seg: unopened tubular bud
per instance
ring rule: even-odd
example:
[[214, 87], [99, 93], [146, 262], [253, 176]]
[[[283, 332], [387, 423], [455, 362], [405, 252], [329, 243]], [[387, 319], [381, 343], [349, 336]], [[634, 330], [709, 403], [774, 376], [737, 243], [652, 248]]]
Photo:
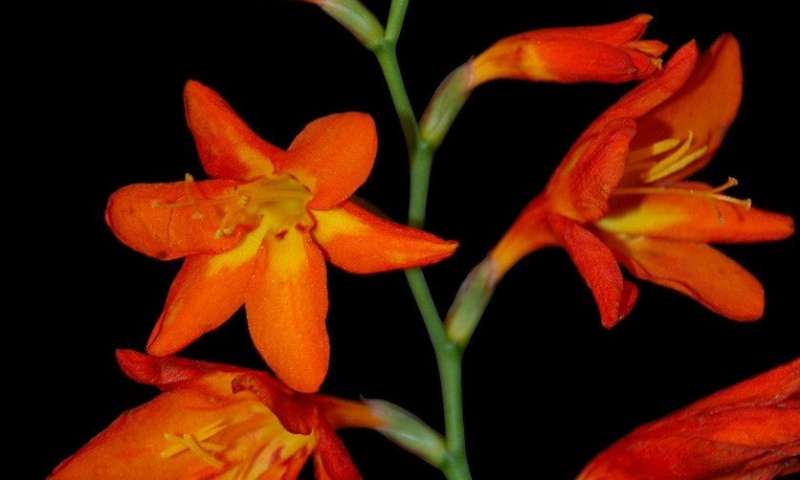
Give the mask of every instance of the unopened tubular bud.
[[380, 400], [365, 400], [376, 417], [382, 421], [383, 425], [378, 430], [394, 443], [404, 448], [434, 466], [439, 467], [447, 460], [447, 450], [442, 436], [411, 413], [389, 402]]
[[471, 69], [469, 64], [465, 64], [455, 70], [441, 83], [423, 115], [420, 125], [422, 138], [434, 147], [438, 147], [461, 109], [471, 93]]
[[384, 40], [384, 30], [381, 24], [373, 14], [358, 0], [304, 0], [310, 3], [315, 4], [319, 6], [334, 19], [346, 28], [366, 47], [371, 50], [377, 47]]

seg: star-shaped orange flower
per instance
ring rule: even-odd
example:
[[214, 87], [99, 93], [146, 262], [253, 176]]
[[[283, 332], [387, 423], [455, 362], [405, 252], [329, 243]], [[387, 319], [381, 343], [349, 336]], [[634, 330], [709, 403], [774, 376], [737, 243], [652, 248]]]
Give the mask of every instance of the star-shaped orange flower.
[[564, 246], [593, 292], [605, 326], [612, 327], [632, 309], [638, 293], [635, 285], [623, 278], [618, 262], [635, 276], [681, 292], [726, 317], [741, 321], [755, 320], [762, 315], [764, 304], [763, 287], [750, 273], [707, 243], [756, 242], [781, 239], [793, 234], [792, 218], [750, 207], [750, 202], [725, 195], [723, 191], [737, 183], [732, 178], [719, 188], [685, 179], [708, 163], [719, 146], [739, 107], [742, 87], [741, 63], [738, 43], [732, 35], [722, 35], [700, 60], [694, 41], [677, 51], [663, 70], [640, 84], [594, 121], [571, 148], [542, 193], [529, 204], [490, 255], [498, 279], [523, 256], [546, 245]]
[[377, 137], [373, 121], [368, 114], [350, 112], [326, 116], [309, 123], [285, 151], [257, 137], [216, 92], [192, 80], [185, 87], [186, 116], [204, 168], [212, 180], [194, 181], [189, 175], [184, 182], [130, 185], [112, 194], [106, 212], [107, 222], [119, 240], [139, 252], [161, 259], [187, 258], [168, 294], [166, 304], [147, 345], [148, 353], [164, 356], [179, 351], [201, 335], [221, 325], [245, 303], [250, 332], [257, 349], [280, 378], [297, 391], [317, 391], [328, 369], [329, 345], [325, 322], [328, 306], [325, 259], [349, 272], [368, 273], [421, 266], [442, 260], [452, 254], [457, 244], [380, 218], [357, 205], [350, 197], [369, 175], [377, 150]]

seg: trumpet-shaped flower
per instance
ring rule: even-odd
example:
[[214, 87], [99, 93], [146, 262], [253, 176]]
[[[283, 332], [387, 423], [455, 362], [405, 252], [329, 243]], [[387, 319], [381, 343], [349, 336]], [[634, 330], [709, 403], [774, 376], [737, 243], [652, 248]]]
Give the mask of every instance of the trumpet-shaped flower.
[[618, 441], [591, 461], [577, 480], [629, 480], [646, 478], [664, 480], [765, 480], [800, 471], [800, 358], [792, 362], [712, 395], [665, 418], [640, 427]]
[[648, 77], [660, 68], [661, 62], [659, 58], [667, 48], [661, 41], [641, 39], [652, 17], [644, 13], [623, 21], [599, 26], [567, 27], [540, 29], [503, 38], [470, 62], [471, 85], [476, 86], [495, 79], [514, 79], [568, 83], [592, 81], [619, 83]]
[[161, 259], [186, 258], [168, 294], [166, 304], [146, 346], [149, 354], [168, 355], [180, 350], [204, 333], [218, 327], [245, 303], [250, 333], [258, 350], [277, 375], [292, 388], [306, 392], [317, 391], [328, 369], [329, 347], [325, 322], [328, 305], [325, 259], [350, 272], [368, 273], [426, 265], [450, 256], [457, 244], [383, 219], [358, 206], [350, 197], [370, 174], [377, 147], [377, 137], [371, 116], [360, 113], [343, 113], [323, 117], [308, 124], [285, 151], [257, 137], [216, 92], [192, 80], [185, 87], [186, 116], [204, 168], [211, 180], [194, 181], [188, 174], [184, 182], [130, 185], [112, 194], [106, 212], [107, 222], [120, 241], [140, 252]]
[[138, 479], [165, 480], [201, 479], [295, 479], [308, 459], [313, 456], [317, 478], [321, 480], [355, 480], [361, 478], [341, 441], [335, 433], [335, 429], [349, 427], [379, 428], [383, 423], [366, 404], [313, 394], [303, 394], [292, 391], [265, 373], [231, 366], [170, 357], [155, 357], [120, 349], [116, 357], [123, 371], [135, 381], [157, 387], [164, 391], [154, 399], [123, 414], [75, 454], [60, 464], [51, 475], [52, 480], [85, 479]]
[[793, 234], [792, 218], [750, 207], [750, 201], [733, 198], [724, 191], [737, 183], [733, 178], [718, 188], [686, 178], [706, 165], [717, 150], [740, 104], [742, 80], [739, 46], [733, 35], [722, 35], [700, 60], [694, 41], [677, 51], [663, 70], [641, 83], [593, 122], [572, 147], [542, 193], [529, 204], [490, 255], [497, 279], [523, 256], [544, 246], [559, 245], [566, 249], [594, 294], [604, 326], [612, 327], [632, 309], [639, 290], [622, 276], [618, 263], [622, 263], [632, 275], [684, 293], [719, 314], [738, 321], [755, 320], [762, 315], [764, 303], [763, 287], [751, 274], [708, 243], [755, 242], [781, 239]]

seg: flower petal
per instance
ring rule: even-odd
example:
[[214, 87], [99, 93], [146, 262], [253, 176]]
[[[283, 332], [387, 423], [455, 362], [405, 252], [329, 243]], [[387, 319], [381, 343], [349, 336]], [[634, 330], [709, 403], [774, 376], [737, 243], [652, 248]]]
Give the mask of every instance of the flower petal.
[[604, 129], [595, 135], [583, 136], [571, 149], [548, 183], [546, 192], [550, 200], [553, 210], [563, 215], [582, 222], [600, 218], [608, 209], [608, 200], [612, 192], [624, 175], [630, 142], [636, 133], [636, 123], [629, 119], [619, 119], [606, 124]]
[[136, 184], [127, 186], [115, 192], [109, 199], [105, 214], [106, 222], [120, 241], [134, 250], [149, 256], [166, 260], [199, 253], [218, 253], [229, 249], [239, 243], [244, 229], [238, 228], [229, 236], [215, 236], [222, 219], [222, 211], [211, 202], [203, 202], [228, 195], [235, 186], [234, 182], [223, 180], [211, 180], [196, 182], [189, 181], [157, 184]]
[[675, 95], [642, 118], [640, 125], [640, 134], [635, 141], [637, 145], [647, 145], [665, 138], [686, 138], [689, 131], [693, 133], [693, 145], [707, 146], [707, 153], [670, 178], [685, 178], [705, 166], [721, 143], [728, 128], [735, 118], [742, 97], [742, 69], [739, 45], [734, 36], [726, 34], [719, 37], [703, 56], [689, 79]]
[[593, 135], [605, 129], [608, 123], [620, 119], [638, 119], [668, 99], [684, 85], [694, 70], [699, 53], [695, 42], [691, 41], [683, 46], [674, 53], [662, 71], [658, 72], [632, 89], [602, 114], [587, 128], [582, 137]]
[[282, 236], [268, 235], [254, 270], [251, 284], [246, 293], [246, 309], [251, 337], [262, 356], [279, 378], [294, 389], [303, 392], [317, 391], [328, 370], [329, 346], [325, 323], [328, 306], [326, 271], [323, 255], [308, 233], [291, 228]]
[[369, 114], [355, 112], [347, 112], [322, 117], [308, 124], [292, 143], [286, 155], [276, 162], [277, 169], [295, 176], [315, 194], [308, 206], [314, 209], [328, 209], [348, 198], [367, 179], [372, 168], [377, 150], [377, 134], [374, 122]]
[[631, 292], [630, 287], [625, 291], [625, 302], [623, 303], [624, 284], [622, 274], [613, 253], [603, 242], [590, 232], [571, 220], [557, 215], [548, 215], [548, 222], [557, 238], [573, 260], [581, 275], [589, 286], [597, 303], [600, 312], [602, 324], [607, 328], [611, 328], [622, 319], [623, 314], [628, 313], [632, 307], [632, 303], [635, 299]]
[[244, 302], [246, 290], [250, 282], [260, 245], [266, 228], [262, 226], [248, 234], [240, 245], [230, 251], [216, 255], [199, 255], [188, 257], [170, 289], [164, 309], [150, 337], [147, 347], [148, 353], [156, 355], [167, 355], [177, 352], [205, 333], [216, 328], [229, 319]]
[[370, 273], [423, 266], [435, 263], [451, 255], [457, 247], [457, 242], [446, 241], [420, 230], [408, 227], [383, 219], [349, 201], [338, 208], [322, 211], [315, 211], [316, 226], [312, 233], [313, 237], [320, 245], [330, 261], [337, 266], [352, 273]]
[[579, 480], [630, 480], [644, 478], [656, 478], [666, 480], [691, 480], [712, 479], [765, 480], [800, 471], [800, 358], [788, 364], [717, 393], [665, 418], [640, 427], [614, 444], [595, 458], [579, 476]]
[[248, 180], [273, 173], [275, 164], [283, 153], [280, 149], [268, 143], [256, 135], [217, 92], [196, 81], [191, 80], [186, 83], [184, 91], [184, 102], [187, 121], [194, 138], [201, 161], [206, 172], [211, 177], [241, 180]]
[[596, 223], [599, 228], [610, 232], [691, 241], [705, 243], [729, 243], [758, 242], [784, 239], [794, 232], [793, 219], [788, 216], [754, 208], [747, 209], [737, 205], [704, 197], [681, 194], [657, 194], [632, 197], [618, 197], [612, 200], [611, 212]]
[[758, 280], [738, 264], [717, 250], [705, 244], [643, 237], [636, 237], [625, 239], [606, 234], [604, 238], [616, 253], [618, 258], [632, 274], [638, 277], [675, 290], [693, 298], [710, 309], [730, 319], [740, 321], [750, 321], [759, 319], [763, 315], [764, 301], [764, 291]]
[[345, 446], [330, 426], [323, 420], [322, 420], [317, 431], [318, 445], [314, 455], [315, 469], [315, 476], [317, 480], [359, 480], [362, 478], [357, 468], [353, 463]]

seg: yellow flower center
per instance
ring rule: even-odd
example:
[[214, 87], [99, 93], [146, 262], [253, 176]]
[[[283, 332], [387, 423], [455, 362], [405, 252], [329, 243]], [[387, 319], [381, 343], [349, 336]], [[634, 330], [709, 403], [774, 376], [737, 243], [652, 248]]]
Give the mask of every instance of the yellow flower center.
[[253, 228], [261, 225], [263, 221], [269, 221], [268, 231], [275, 233], [279, 233], [293, 226], [310, 227], [313, 223], [305, 207], [311, 198], [311, 192], [302, 184], [290, 175], [279, 175], [259, 178], [248, 183], [237, 185], [231, 195], [209, 199], [203, 199], [191, 175], [185, 174], [186, 201], [170, 205], [174, 207], [191, 206], [196, 208], [193, 215], [202, 219], [202, 214], [197, 207], [201, 205], [215, 205], [222, 209], [221, 221], [214, 235], [218, 238], [233, 234], [237, 226], [244, 225]]
[[730, 176], [727, 181], [718, 187], [706, 188], [692, 184], [678, 184], [670, 185], [669, 177], [681, 171], [700, 159], [708, 152], [708, 145], [693, 146], [694, 134], [690, 129], [685, 139], [677, 138], [667, 138], [630, 152], [626, 169], [629, 173], [638, 174], [638, 179], [646, 186], [621, 187], [615, 190], [613, 195], [630, 195], [675, 194], [702, 197], [742, 206], [749, 209], [752, 203], [750, 199], [739, 199], [722, 193], [738, 184], [738, 180]]

